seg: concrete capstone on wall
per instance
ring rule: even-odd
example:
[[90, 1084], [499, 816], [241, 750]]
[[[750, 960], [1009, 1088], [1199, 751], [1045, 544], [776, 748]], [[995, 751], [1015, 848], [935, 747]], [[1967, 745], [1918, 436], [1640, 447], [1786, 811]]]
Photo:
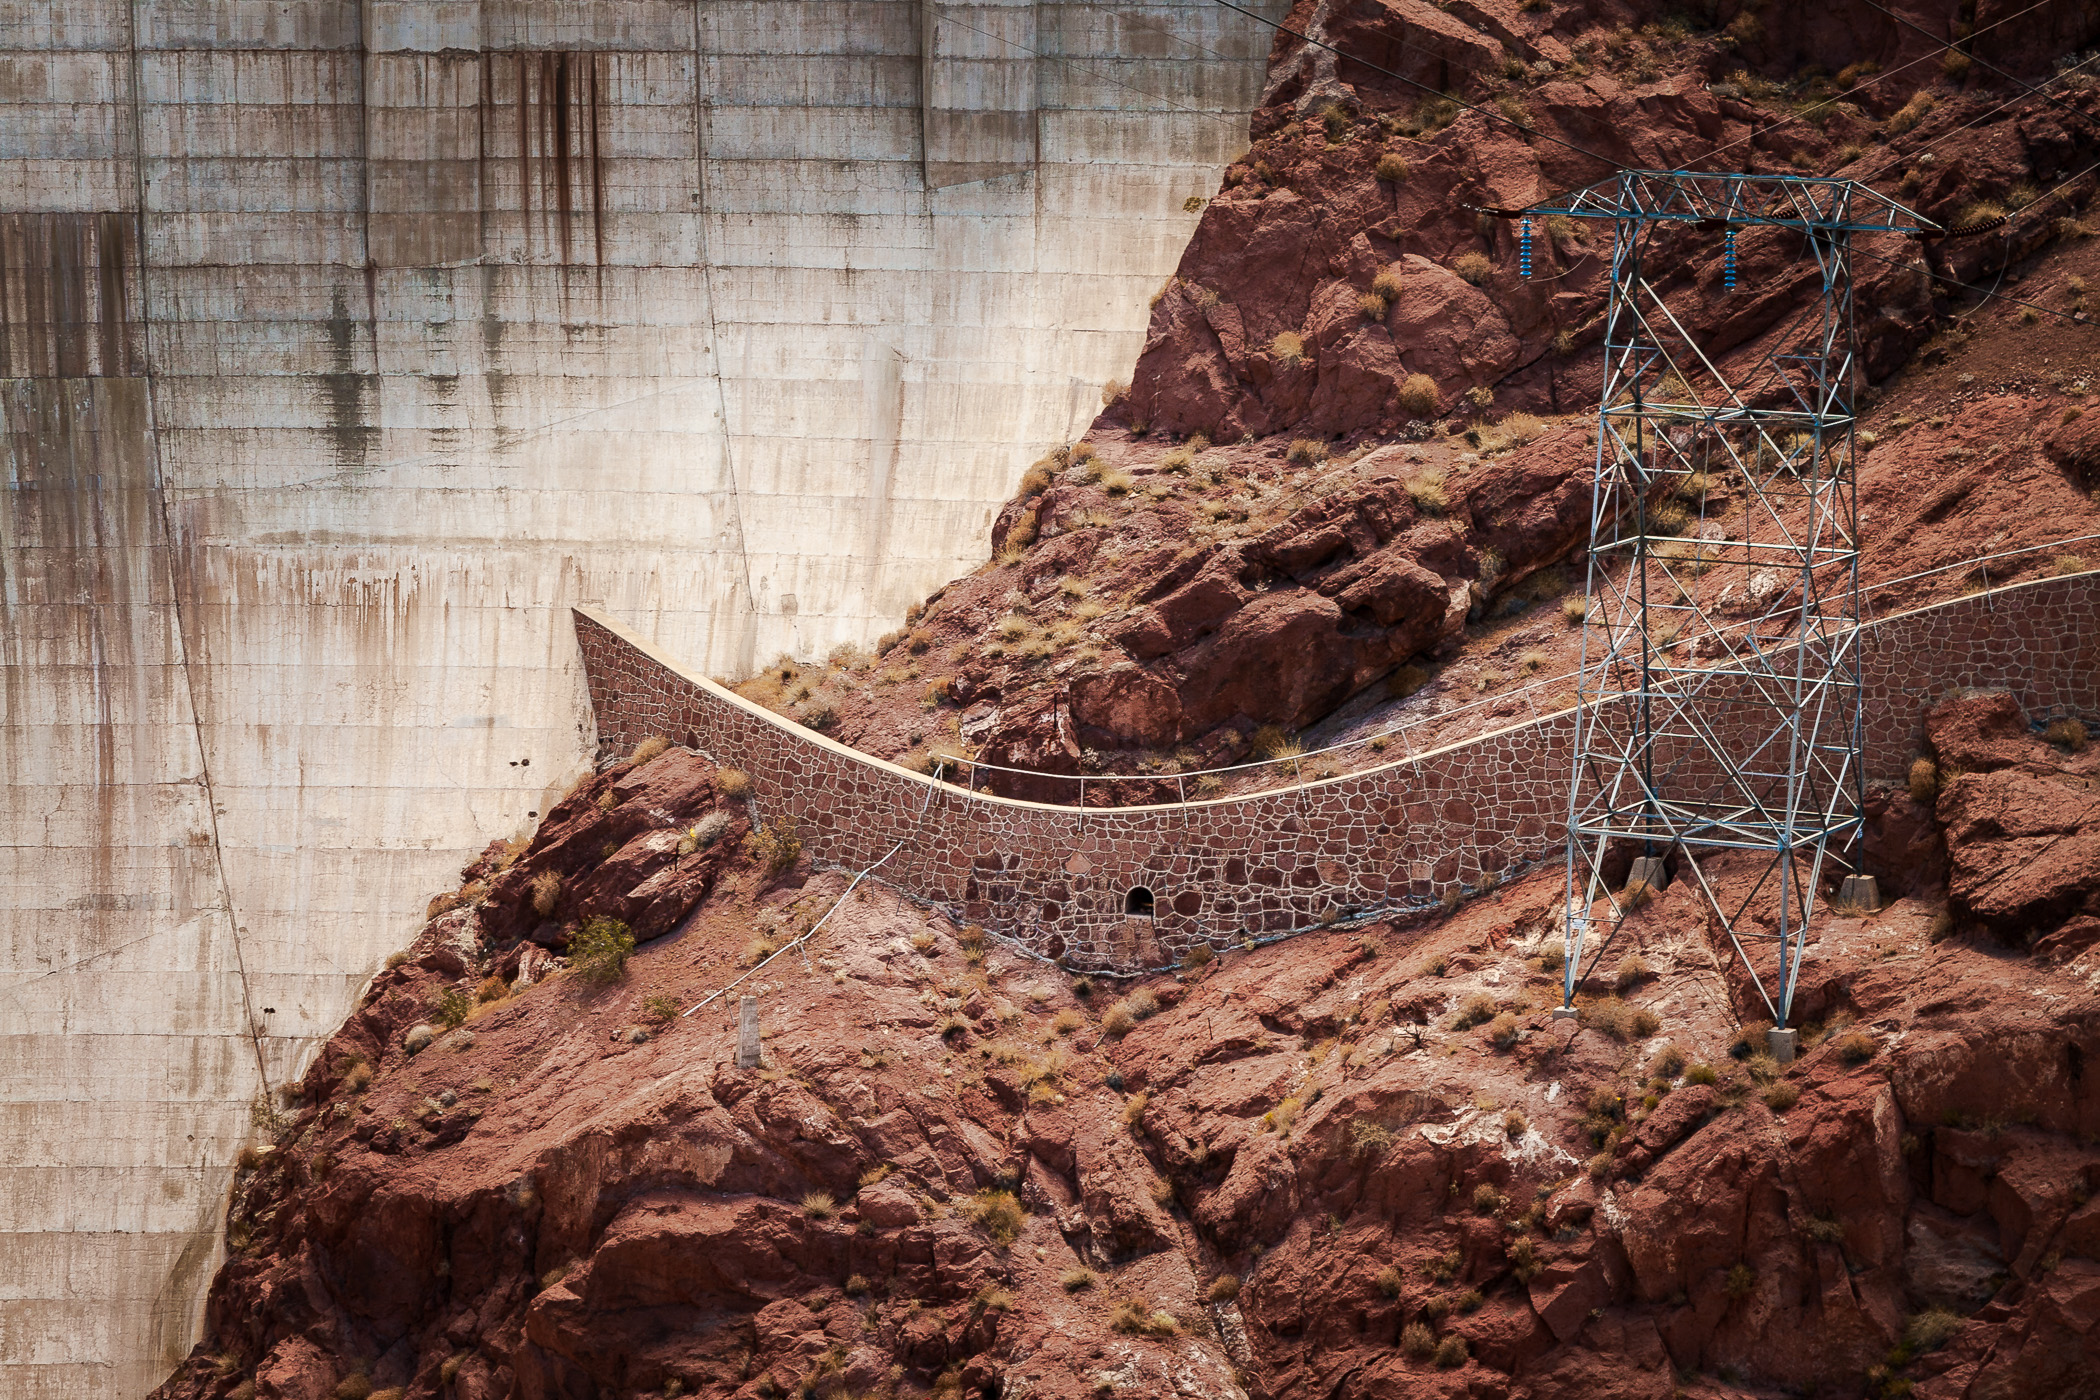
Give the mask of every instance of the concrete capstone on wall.
[[[600, 613], [578, 608], [575, 623], [600, 743], [622, 749], [659, 734], [749, 773], [766, 821], [791, 825], [816, 859], [864, 870], [902, 841], [878, 878], [1074, 968], [1132, 972], [1177, 961], [1198, 944], [1220, 947], [1295, 931], [1350, 914], [1424, 907], [1563, 848], [1576, 714], [1570, 709], [1349, 775], [1263, 793], [1163, 806], [1061, 807], [982, 794], [875, 759], [799, 726], [674, 663]], [[1861, 630], [1865, 770], [1870, 778], [1899, 777], [1921, 748], [1924, 715], [1946, 695], [1967, 688], [2010, 688], [2034, 720], [2100, 714], [2100, 575], [2088, 574], [2007, 588], [1877, 620]], [[1126, 898], [1140, 887], [1153, 898], [1151, 918], [1129, 918]]]

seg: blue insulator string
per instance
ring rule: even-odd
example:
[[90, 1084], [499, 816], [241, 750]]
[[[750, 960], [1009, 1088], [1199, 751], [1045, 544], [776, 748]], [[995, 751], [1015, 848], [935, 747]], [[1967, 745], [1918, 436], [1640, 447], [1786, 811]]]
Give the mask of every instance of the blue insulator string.
[[1519, 245], [1520, 263], [1520, 275], [1528, 279], [1531, 274], [1531, 244], [1532, 232], [1531, 219], [1527, 217], [1521, 220]]
[[1737, 269], [1736, 264], [1735, 232], [1732, 226], [1724, 232], [1724, 290], [1730, 292], [1735, 289]]

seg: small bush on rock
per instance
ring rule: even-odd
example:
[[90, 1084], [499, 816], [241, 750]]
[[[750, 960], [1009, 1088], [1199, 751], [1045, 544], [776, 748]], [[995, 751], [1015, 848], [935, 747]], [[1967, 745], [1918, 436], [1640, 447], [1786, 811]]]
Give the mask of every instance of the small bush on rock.
[[1155, 1309], [1144, 1294], [1133, 1294], [1116, 1304], [1111, 1312], [1110, 1323], [1112, 1330], [1129, 1335], [1163, 1337], [1176, 1335], [1180, 1329], [1178, 1322], [1172, 1315]]
[[1224, 1303], [1236, 1300], [1240, 1292], [1241, 1284], [1237, 1276], [1229, 1274], [1222, 1274], [1212, 1281], [1208, 1291], [1209, 1299], [1215, 1303]]
[[805, 1214], [814, 1219], [828, 1219], [836, 1212], [836, 1201], [829, 1192], [819, 1190], [805, 1193], [801, 1199], [801, 1207]]
[[1451, 270], [1464, 280], [1476, 286], [1485, 282], [1492, 273], [1492, 264], [1484, 254], [1477, 252], [1468, 252], [1453, 260]]
[[1425, 374], [1412, 374], [1403, 381], [1398, 391], [1398, 400], [1401, 408], [1414, 417], [1424, 419], [1431, 417], [1436, 411], [1440, 401], [1440, 396], [1435, 381]]
[[1078, 1293], [1092, 1288], [1097, 1281], [1097, 1277], [1091, 1269], [1080, 1267], [1065, 1272], [1060, 1279], [1061, 1287], [1068, 1293]]
[[636, 942], [625, 922], [605, 916], [592, 916], [571, 938], [568, 950], [571, 968], [580, 979], [596, 985], [606, 985], [621, 979]]
[[1833, 1045], [1840, 1060], [1849, 1065], [1856, 1065], [1864, 1063], [1875, 1055], [1878, 1047], [1872, 1036], [1862, 1031], [1853, 1031], [1839, 1038]]
[[631, 765], [638, 767], [645, 764], [666, 751], [671, 746], [669, 740], [660, 734], [644, 738], [632, 751], [629, 761]]
[[1764, 1092], [1762, 1098], [1767, 1107], [1776, 1112], [1782, 1112], [1794, 1107], [1800, 1097], [1799, 1090], [1792, 1084], [1783, 1080], [1771, 1084]]
[[964, 1208], [966, 1214], [1001, 1248], [1011, 1245], [1025, 1225], [1025, 1213], [1016, 1196], [1010, 1191], [987, 1189], [976, 1193]]
[[1622, 991], [1629, 989], [1645, 979], [1653, 975], [1651, 967], [1639, 953], [1630, 953], [1619, 962], [1615, 974], [1615, 985]]
[[752, 789], [752, 783], [747, 773], [741, 770], [724, 767], [717, 770], [715, 777], [716, 788], [725, 798], [735, 801], [740, 801], [748, 797]]
[[1418, 1321], [1407, 1325], [1401, 1333], [1400, 1346], [1404, 1353], [1413, 1359], [1422, 1360], [1431, 1356], [1436, 1348], [1435, 1334], [1428, 1325]]
[[1402, 1293], [1404, 1286], [1402, 1276], [1396, 1268], [1389, 1266], [1380, 1271], [1374, 1278], [1374, 1286], [1389, 1299], [1397, 1299]]
[[1470, 1357], [1467, 1342], [1463, 1338], [1455, 1336], [1447, 1336], [1437, 1345], [1434, 1355], [1434, 1363], [1440, 1369], [1454, 1369], [1464, 1365]]
[[549, 869], [536, 874], [531, 883], [531, 899], [534, 912], [544, 919], [552, 916], [557, 908], [562, 884], [560, 872]]
[[1912, 1316], [1905, 1327], [1904, 1342], [1915, 1352], [1929, 1352], [1937, 1349], [1953, 1338], [1963, 1326], [1963, 1318], [1947, 1309], [1934, 1307]]
[[1388, 152], [1381, 155], [1377, 161], [1375, 173], [1378, 179], [1390, 183], [1402, 183], [1408, 178], [1410, 171], [1409, 163], [1397, 153]]
[[1497, 1013], [1497, 1007], [1493, 998], [1485, 993], [1477, 993], [1468, 997], [1462, 1002], [1451, 1023], [1451, 1029], [1461, 1031], [1489, 1022]]

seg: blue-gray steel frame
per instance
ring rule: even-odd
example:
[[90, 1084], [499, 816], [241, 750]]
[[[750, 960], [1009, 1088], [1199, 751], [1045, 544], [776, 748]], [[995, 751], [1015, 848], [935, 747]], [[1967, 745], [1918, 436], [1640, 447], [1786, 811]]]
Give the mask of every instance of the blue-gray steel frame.
[[[1611, 220], [1614, 229], [1575, 753], [1568, 821], [1563, 1005], [1572, 1005], [1590, 935], [1607, 940], [1628, 912], [1603, 875], [1614, 842], [1678, 856], [1679, 876], [1696, 880], [1778, 1025], [1787, 1025], [1825, 861], [1851, 865], [1861, 824], [1858, 541], [1851, 238], [1859, 232], [1917, 233], [1931, 224], [1851, 180], [1632, 170], [1525, 213]], [[1715, 232], [1767, 226], [1797, 231], [1822, 281], [1819, 301], [1776, 335], [1748, 382], [1732, 383], [1695, 343], [1642, 268], [1656, 230], [1673, 225]], [[1764, 852], [1768, 865], [1746, 895], [1726, 905], [1699, 862], [1721, 851]], [[1717, 570], [1734, 576], [1712, 606], [1702, 606], [1687, 582]], [[1709, 488], [1740, 490], [1741, 509], [1709, 514]], [[1776, 943], [1776, 968], [1761, 971], [1745, 943]], [[1756, 910], [1771, 930], [1747, 928]]]

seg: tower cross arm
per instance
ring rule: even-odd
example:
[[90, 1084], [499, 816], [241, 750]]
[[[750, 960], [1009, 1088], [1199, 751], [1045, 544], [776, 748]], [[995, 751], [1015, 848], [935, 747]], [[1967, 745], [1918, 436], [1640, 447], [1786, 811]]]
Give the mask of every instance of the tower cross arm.
[[1938, 225], [1858, 181], [1806, 176], [1647, 170], [1626, 170], [1586, 187], [1510, 212], [1518, 216], [1588, 218], [1621, 221], [1693, 223], [1715, 227], [1768, 226], [1851, 232], [1894, 232], [1917, 237], [1941, 231]]

